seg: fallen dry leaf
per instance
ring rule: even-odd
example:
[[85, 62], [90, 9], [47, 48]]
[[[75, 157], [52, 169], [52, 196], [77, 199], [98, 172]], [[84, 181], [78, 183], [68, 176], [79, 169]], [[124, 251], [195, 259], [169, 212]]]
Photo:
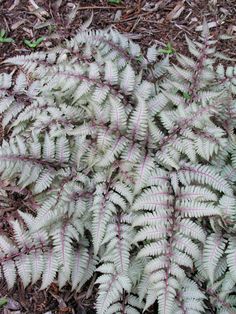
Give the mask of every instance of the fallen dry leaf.
[[210, 4], [214, 6], [218, 5], [217, 4], [217, 0], [210, 0]]
[[174, 8], [167, 16], [167, 20], [173, 20], [178, 18], [184, 10], [185, 9], [185, 5], [184, 4], [185, 0], [181, 1], [179, 1]]
[[31, 13], [32, 14], [36, 15], [39, 19], [44, 21], [45, 19], [45, 17], [49, 17], [50, 15], [45, 9], [37, 5], [34, 0], [29, 0], [30, 4], [28, 7], [28, 8]]
[[14, 2], [9, 9], [9, 11], [12, 11], [18, 4], [19, 6], [20, 1], [21, 0], [15, 0]]
[[33, 37], [33, 33], [32, 29], [30, 29], [25, 27], [21, 28], [28, 34], [29, 34], [29, 36]]
[[227, 30], [227, 34], [232, 35], [233, 35], [234, 32], [236, 32], [236, 26], [231, 24], [228, 28]]
[[20, 20], [11, 25], [11, 30], [16, 30], [16, 29], [27, 21], [26, 19], [21, 19], [23, 20]]
[[89, 29], [87, 28], [91, 25], [94, 15], [93, 10], [89, 18], [84, 22], [83, 23], [80, 27], [80, 29], [79, 27], [80, 31], [85, 31], [83, 30]]
[[70, 10], [69, 15], [68, 13], [66, 20], [67, 18], [67, 26], [69, 26], [74, 20], [78, 12], [78, 9], [79, 5], [75, 5], [74, 3], [73, 7], [70, 7]]
[[7, 309], [4, 308], [3, 310], [3, 314], [22, 314], [22, 312], [20, 311], [11, 311]]
[[14, 311], [22, 309], [21, 308], [21, 307], [20, 303], [12, 298], [9, 298], [8, 301], [7, 305], [5, 307], [6, 309]]
[[[213, 28], [219, 25], [217, 23], [213, 21], [214, 22], [211, 22], [207, 23], [209, 29]], [[198, 31], [198, 32], [203, 30], [203, 25], [200, 25], [196, 27], [195, 30]]]
[[143, 11], [148, 12], [153, 12], [157, 11], [160, 5], [160, 2], [162, 1], [157, 2], [159, 3], [148, 3], [150, 2], [145, 3], [145, 4], [142, 8]]
[[121, 18], [122, 14], [122, 10], [117, 10], [114, 16], [114, 20], [113, 18], [114, 21], [119, 21]]

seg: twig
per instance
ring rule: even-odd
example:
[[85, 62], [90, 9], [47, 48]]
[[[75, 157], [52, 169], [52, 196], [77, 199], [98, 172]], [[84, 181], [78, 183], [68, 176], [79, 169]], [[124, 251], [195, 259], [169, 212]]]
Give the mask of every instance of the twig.
[[14, 0], [14, 2], [8, 10], [11, 11], [18, 5], [20, 4], [20, 0]]
[[124, 19], [123, 19], [116, 21], [111, 21], [111, 23], [120, 24], [118, 23], [126, 22], [137, 19], [137, 18], [141, 19], [142, 17], [150, 14], [150, 12], [146, 12], [146, 13], [141, 14], [137, 16], [137, 15]]
[[90, 10], [97, 9], [116, 9], [114, 10], [119, 9], [124, 9], [127, 7], [123, 6], [81, 6], [83, 7], [78, 7], [77, 10], [87, 10], [92, 9]]
[[133, 32], [135, 28], [136, 28], [139, 23], [141, 19], [138, 17], [131, 29], [130, 32]]
[[141, 8], [142, 0], [139, 0], [138, 3], [138, 15], [141, 11]]
[[33, 7], [37, 10], [41, 8], [36, 4], [34, 0], [29, 0], [29, 1]]

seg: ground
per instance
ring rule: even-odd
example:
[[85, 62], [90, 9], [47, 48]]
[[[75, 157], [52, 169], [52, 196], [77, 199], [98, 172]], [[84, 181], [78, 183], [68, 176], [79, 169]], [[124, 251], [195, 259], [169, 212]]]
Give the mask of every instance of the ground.
[[[205, 17], [209, 24], [213, 37], [217, 38], [224, 33], [236, 37], [236, 0], [155, 0], [151, 1], [141, 0], [80, 0], [0, 0], [0, 28], [6, 31], [3, 38], [11, 38], [10, 42], [0, 43], [0, 72], [7, 70], [5, 65], [1, 63], [5, 58], [21, 53], [25, 54], [48, 47], [75, 34], [84, 22], [92, 28], [104, 28], [112, 26], [121, 32], [128, 34], [145, 49], [148, 45], [155, 43], [162, 47], [170, 43], [177, 52], [188, 53], [184, 39], [186, 35], [193, 39], [197, 39], [200, 34], [201, 26]], [[93, 313], [93, 303], [94, 299], [92, 295], [88, 296], [86, 292], [76, 293], [71, 293], [67, 287], [60, 292], [55, 284], [46, 291], [39, 291], [39, 286], [30, 287], [25, 291], [20, 283], [12, 291], [8, 292], [4, 283], [0, 281], [0, 297], [8, 297], [8, 304], [0, 312], [6, 314], [13, 313], [17, 314], [26, 313], [32, 314], [47, 313], [75, 313], [88, 314]], [[235, 39], [231, 39], [219, 42], [218, 47], [219, 51], [228, 55], [232, 58], [236, 58]], [[12, 216], [16, 207], [14, 204], [7, 209], [0, 205], [0, 232], [4, 225], [3, 218]], [[34, 48], [29, 48], [24, 41], [28, 40], [32, 42], [43, 37], [44, 40]]]

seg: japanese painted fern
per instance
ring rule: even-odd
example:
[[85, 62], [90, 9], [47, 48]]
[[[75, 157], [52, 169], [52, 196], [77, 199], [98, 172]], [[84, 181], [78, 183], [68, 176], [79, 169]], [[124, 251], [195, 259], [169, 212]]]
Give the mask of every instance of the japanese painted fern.
[[104, 31], [83, 31], [62, 46], [43, 52], [36, 52], [26, 56], [17, 56], [4, 61], [12, 66], [12, 72], [0, 74], [0, 109], [4, 136], [0, 150], [1, 196], [7, 198], [9, 191], [16, 191], [26, 194], [23, 206], [19, 209], [17, 218], [7, 222], [5, 226], [11, 229], [11, 237], [4, 228], [0, 236], [0, 263], [2, 276], [10, 289], [20, 279], [25, 286], [40, 281], [43, 290], [56, 280], [60, 288], [69, 283], [72, 289], [78, 291], [89, 281], [98, 286], [96, 309], [98, 314], [128, 313], [133, 314], [145, 312], [154, 304], [159, 314], [236, 313], [236, 227], [236, 141], [234, 130], [236, 123], [236, 67], [230, 66], [226, 68], [219, 63], [214, 46], [216, 42], [211, 39], [205, 26], [201, 42], [195, 43], [187, 39], [189, 50], [192, 57], [177, 55], [177, 62], [170, 65], [168, 58], [162, 59], [155, 46], [148, 49], [147, 54], [142, 54], [139, 46], [114, 30]]

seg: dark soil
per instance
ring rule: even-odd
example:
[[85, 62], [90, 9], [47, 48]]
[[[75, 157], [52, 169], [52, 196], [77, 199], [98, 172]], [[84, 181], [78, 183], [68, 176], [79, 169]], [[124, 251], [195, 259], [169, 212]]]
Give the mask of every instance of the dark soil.
[[[169, 41], [177, 52], [188, 53], [184, 39], [186, 35], [193, 39], [197, 39], [200, 35], [199, 29], [203, 23], [204, 18], [211, 23], [211, 33], [215, 39], [223, 34], [236, 35], [236, 0], [155, 0], [151, 1], [141, 0], [124, 0], [118, 5], [112, 5], [110, 0], [64, 0], [60, 1], [52, 0], [0, 0], [0, 30], [4, 29], [9, 37], [15, 40], [10, 43], [0, 43], [0, 72], [6, 70], [6, 66], [1, 63], [5, 58], [18, 54], [25, 54], [43, 49], [70, 37], [76, 33], [81, 25], [93, 14], [93, 18], [90, 27], [95, 28], [105, 28], [111, 26], [123, 33], [127, 33], [145, 48], [154, 43], [164, 47]], [[60, 292], [55, 284], [51, 285], [47, 291], [40, 291], [38, 286], [30, 287], [24, 290], [20, 282], [12, 291], [8, 292], [4, 283], [0, 281], [0, 297], [8, 297], [8, 304], [0, 313], [8, 314], [13, 313], [17, 314], [26, 313], [32, 314], [47, 313], [64, 313], [89, 314], [93, 313], [94, 296], [86, 295], [86, 287], [82, 293], [72, 293], [68, 286]], [[236, 58], [235, 39], [221, 41], [218, 45], [219, 51]], [[0, 206], [0, 233], [4, 226], [3, 218], [15, 215], [18, 206], [11, 203], [8, 207]], [[27, 47], [24, 43], [25, 38], [32, 41], [45, 37], [41, 44], [34, 49]], [[77, 12], [71, 22], [68, 16], [73, 12]], [[55, 6], [61, 2], [60, 7]]]

